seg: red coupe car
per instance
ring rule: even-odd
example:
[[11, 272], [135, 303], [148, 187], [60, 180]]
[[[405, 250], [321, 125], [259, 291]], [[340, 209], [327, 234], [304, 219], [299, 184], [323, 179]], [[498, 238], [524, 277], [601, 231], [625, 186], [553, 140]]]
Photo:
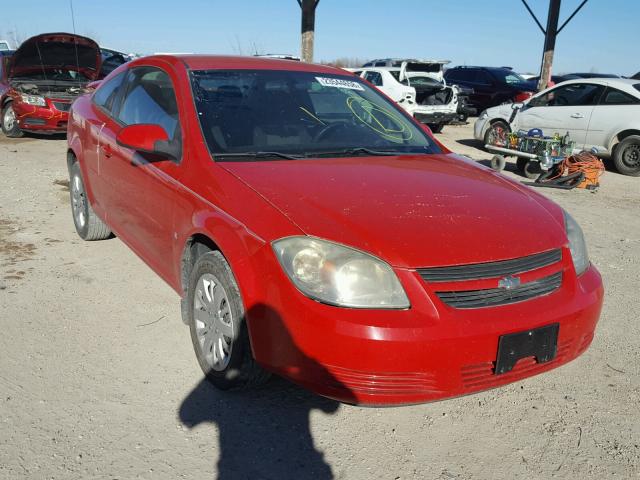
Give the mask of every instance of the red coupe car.
[[67, 129], [68, 111], [74, 99], [84, 92], [84, 88], [92, 81], [97, 79], [100, 73], [101, 57], [99, 46], [92, 40], [78, 35], [64, 33], [47, 33], [32, 37], [21, 44], [7, 63], [0, 81], [0, 122], [3, 133], [10, 137], [19, 137], [26, 131], [42, 133], [64, 133]]
[[208, 379], [220, 389], [246, 387], [264, 380], [267, 371], [277, 373], [320, 394], [349, 403], [388, 405], [431, 401], [500, 386], [560, 366], [584, 352], [591, 343], [603, 300], [602, 278], [588, 258], [582, 231], [570, 215], [544, 196], [470, 160], [451, 153], [425, 129], [370, 84], [339, 69], [291, 61], [256, 58], [162, 55], [135, 60], [114, 70], [94, 93], [79, 97], [72, 106], [68, 135], [72, 215], [78, 234], [85, 240], [104, 239], [115, 233], [181, 296], [183, 319], [189, 325], [196, 356]]

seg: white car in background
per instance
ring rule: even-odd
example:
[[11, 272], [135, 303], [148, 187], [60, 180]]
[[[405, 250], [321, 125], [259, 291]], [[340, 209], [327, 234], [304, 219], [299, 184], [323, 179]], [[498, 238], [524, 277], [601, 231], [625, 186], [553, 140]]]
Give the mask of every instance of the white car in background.
[[633, 176], [640, 176], [640, 81], [631, 79], [613, 78], [590, 78], [570, 80], [543, 91], [520, 104], [506, 104], [490, 108], [481, 113], [474, 126], [474, 137], [486, 144], [494, 144], [496, 139], [508, 132], [520, 130], [541, 129], [545, 135], [550, 136], [556, 133], [563, 135], [568, 132], [572, 140], [576, 142], [576, 148], [587, 150], [596, 149], [599, 156], [612, 157], [614, 165], [620, 173]]
[[457, 87], [446, 85], [443, 74], [443, 66], [449, 61], [427, 60], [400, 60], [388, 59], [369, 62], [364, 65], [385, 65], [383, 66], [364, 66], [359, 69], [349, 69], [354, 73], [364, 78], [377, 87], [395, 101], [417, 120], [428, 125], [432, 131], [437, 133], [441, 131], [444, 125], [450, 123], [458, 118], [458, 92]]

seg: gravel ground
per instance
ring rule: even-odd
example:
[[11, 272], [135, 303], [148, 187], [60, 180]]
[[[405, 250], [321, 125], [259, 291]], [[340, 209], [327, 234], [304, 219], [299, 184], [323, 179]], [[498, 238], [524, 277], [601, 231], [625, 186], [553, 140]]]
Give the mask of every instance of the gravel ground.
[[[603, 313], [592, 348], [574, 362], [551, 372], [503, 388], [448, 401], [401, 408], [375, 409], [342, 405], [320, 398], [278, 379], [251, 393], [220, 394], [205, 384], [192, 352], [187, 328], [180, 322], [178, 297], [118, 239], [87, 243], [76, 237], [69, 210], [64, 140], [27, 138], [12, 141], [0, 136], [0, 431], [0, 479], [94, 479], [210, 478], [233, 479], [395, 479], [640, 478], [640, 369], [638, 279], [640, 272], [640, 179], [606, 172], [599, 192], [543, 190], [566, 209], [583, 225], [592, 259], [602, 273], [607, 291]], [[453, 150], [479, 160], [490, 158], [473, 143], [471, 125], [446, 128], [439, 138]]]

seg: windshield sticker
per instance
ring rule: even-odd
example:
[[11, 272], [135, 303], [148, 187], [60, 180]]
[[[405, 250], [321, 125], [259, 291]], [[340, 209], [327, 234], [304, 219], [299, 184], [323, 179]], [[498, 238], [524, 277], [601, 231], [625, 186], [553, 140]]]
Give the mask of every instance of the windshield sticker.
[[332, 87], [349, 89], [354, 90], [358, 90], [365, 91], [361, 84], [355, 81], [346, 80], [334, 78], [322, 77], [315, 77], [318, 82], [322, 85], [326, 87]]

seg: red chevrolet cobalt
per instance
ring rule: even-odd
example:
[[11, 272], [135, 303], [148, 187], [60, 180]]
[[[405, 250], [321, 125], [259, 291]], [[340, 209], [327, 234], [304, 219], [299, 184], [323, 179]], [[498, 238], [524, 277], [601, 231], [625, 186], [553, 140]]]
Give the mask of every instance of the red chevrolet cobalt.
[[335, 68], [284, 60], [207, 56], [155, 56], [136, 60], [114, 70], [94, 93], [81, 96], [72, 106], [68, 132], [68, 161], [73, 219], [80, 237], [93, 241], [116, 234], [181, 296], [183, 319], [189, 325], [196, 356], [208, 379], [221, 389], [251, 386], [265, 379], [265, 372], [275, 372], [318, 393], [344, 402], [377, 405], [416, 403], [457, 396], [502, 385], [555, 368], [581, 355], [592, 341], [603, 298], [601, 276], [589, 261], [582, 230], [566, 211], [534, 191], [449, 151], [418, 123], [367, 82]]

